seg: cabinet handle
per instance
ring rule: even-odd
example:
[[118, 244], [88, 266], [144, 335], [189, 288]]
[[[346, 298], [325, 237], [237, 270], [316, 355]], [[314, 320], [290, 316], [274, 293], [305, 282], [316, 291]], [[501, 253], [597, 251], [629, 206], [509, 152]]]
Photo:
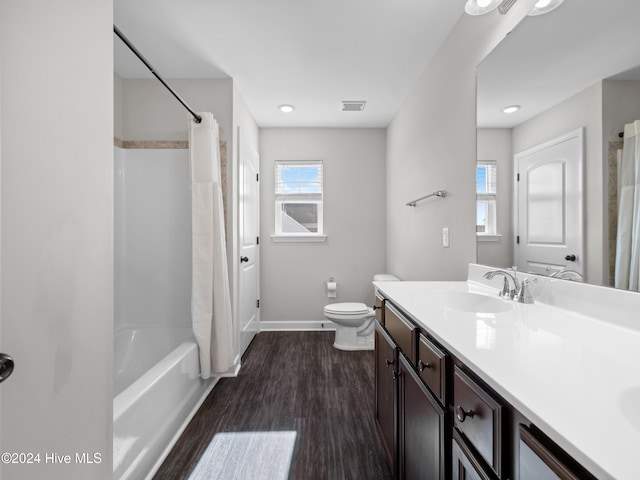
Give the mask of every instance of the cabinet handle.
[[0, 353], [0, 383], [7, 379], [12, 373], [14, 369], [14, 361], [11, 356], [4, 353]]
[[374, 311], [378, 309], [381, 309], [382, 307], [383, 306], [373, 305], [372, 308]]
[[422, 360], [419, 360], [418, 364], [418, 368], [419, 372], [423, 372], [426, 367], [426, 369], [430, 369], [434, 366], [429, 362], [425, 363], [423, 363]]
[[455, 410], [456, 412], [456, 416], [460, 423], [464, 422], [464, 420], [468, 417], [473, 418], [475, 414], [476, 413], [471, 410], [465, 411], [461, 405], [457, 406]]
[[391, 367], [389, 366], [393, 365], [394, 361], [390, 360], [387, 359], [386, 362], [386, 367]]

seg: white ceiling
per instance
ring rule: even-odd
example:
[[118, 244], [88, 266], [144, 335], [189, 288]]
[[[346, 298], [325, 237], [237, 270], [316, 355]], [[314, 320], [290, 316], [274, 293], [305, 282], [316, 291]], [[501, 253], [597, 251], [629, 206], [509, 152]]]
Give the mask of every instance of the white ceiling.
[[[559, 8], [545, 15], [525, 18], [511, 33], [478, 67], [478, 125], [484, 127], [512, 127], [542, 112], [603, 79], [611, 78], [633, 80], [640, 80], [640, 0], [566, 0]], [[515, 103], [523, 108], [517, 113], [509, 115], [502, 113], [502, 108]]]
[[[464, 0], [160, 0], [114, 0], [114, 22], [166, 81], [175, 78], [233, 78], [259, 127], [386, 127], [463, 12]], [[114, 34], [115, 73], [124, 78], [146, 78], [152, 75]], [[342, 100], [367, 102], [363, 112], [341, 112]], [[290, 114], [281, 113], [276, 107], [284, 103], [296, 105], [296, 110]], [[192, 104], [186, 94], [181, 94], [196, 112], [199, 105]]]

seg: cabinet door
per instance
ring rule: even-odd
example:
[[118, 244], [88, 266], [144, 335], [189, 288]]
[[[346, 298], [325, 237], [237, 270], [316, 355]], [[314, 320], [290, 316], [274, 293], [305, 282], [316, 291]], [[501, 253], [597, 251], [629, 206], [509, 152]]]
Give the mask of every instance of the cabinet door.
[[449, 443], [446, 438], [446, 417], [443, 409], [424, 385], [415, 371], [403, 356], [399, 356], [399, 424], [400, 452], [399, 456], [400, 478], [408, 480], [438, 480], [445, 479], [448, 462], [446, 452]]
[[392, 470], [395, 471], [396, 433], [396, 387], [397, 353], [396, 346], [390, 337], [386, 334], [381, 326], [376, 321], [375, 332], [375, 416], [383, 441]]
[[563, 461], [532, 434], [530, 430], [525, 426], [521, 424], [519, 427], [519, 480], [583, 480], [594, 479], [591, 475], [584, 471], [577, 472], [578, 466], [571, 467]]
[[471, 452], [465, 442], [454, 429], [453, 435], [452, 466], [452, 480], [492, 480], [492, 476], [487, 473], [480, 463]]

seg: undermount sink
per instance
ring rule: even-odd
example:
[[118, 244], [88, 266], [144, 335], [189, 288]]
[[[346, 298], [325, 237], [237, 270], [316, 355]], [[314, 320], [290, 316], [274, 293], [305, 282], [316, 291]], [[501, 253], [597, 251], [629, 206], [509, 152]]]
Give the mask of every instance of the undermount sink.
[[640, 412], [637, 407], [640, 403], [640, 387], [632, 387], [623, 392], [618, 399], [619, 406], [631, 426], [638, 431], [640, 431]]
[[444, 291], [438, 295], [437, 302], [441, 304], [446, 308], [456, 311], [468, 313], [499, 313], [509, 311], [513, 309], [513, 305], [507, 300], [503, 300], [486, 295], [470, 292]]

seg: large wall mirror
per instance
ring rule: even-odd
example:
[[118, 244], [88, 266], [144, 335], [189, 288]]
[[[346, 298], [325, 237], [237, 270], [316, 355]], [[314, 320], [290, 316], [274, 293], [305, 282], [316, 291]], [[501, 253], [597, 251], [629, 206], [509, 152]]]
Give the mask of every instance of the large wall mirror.
[[[528, 16], [482, 61], [477, 70], [478, 100], [478, 263], [505, 268], [523, 261], [527, 254], [522, 246], [547, 243], [557, 259], [526, 263], [519, 269], [545, 274], [554, 274], [562, 269], [578, 271], [587, 283], [614, 286], [618, 228], [619, 183], [618, 163], [624, 140], [619, 135], [628, 124], [640, 119], [640, 0], [565, 0], [557, 9], [543, 15]], [[579, 165], [539, 163], [532, 154], [543, 151], [548, 158], [565, 155], [552, 149], [559, 146], [567, 147], [571, 141], [571, 155], [578, 155]], [[502, 109], [514, 105], [521, 107], [508, 115]], [[571, 240], [577, 245], [561, 251], [562, 246]], [[546, 168], [536, 170], [530, 166], [544, 164]], [[521, 241], [525, 231], [531, 237], [525, 242]], [[565, 180], [572, 180], [574, 186], [566, 187]], [[516, 182], [516, 173], [520, 173], [521, 181]]]

